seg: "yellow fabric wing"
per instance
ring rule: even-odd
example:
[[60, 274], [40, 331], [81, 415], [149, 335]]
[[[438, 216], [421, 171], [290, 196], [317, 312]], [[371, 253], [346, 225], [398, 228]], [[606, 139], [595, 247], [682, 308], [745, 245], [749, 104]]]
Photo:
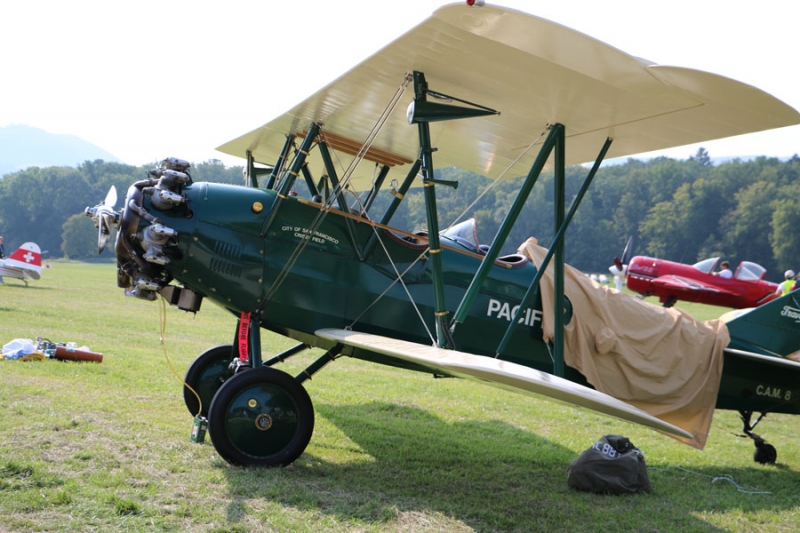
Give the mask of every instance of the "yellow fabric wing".
[[[470, 8], [460, 3], [438, 9], [432, 16], [283, 115], [257, 129], [219, 147], [222, 152], [243, 157], [249, 150], [258, 162], [273, 164], [287, 136], [300, 135], [314, 122], [322, 124], [323, 132], [338, 141], [343, 153], [351, 153], [364, 142], [409, 72], [423, 71], [432, 90], [498, 110], [500, 115], [430, 124], [432, 140], [437, 149], [433, 159], [437, 167], [457, 166], [497, 179], [520, 156], [520, 165], [509, 174], [515, 176], [526, 174], [539, 150], [524, 151], [550, 123], [565, 124], [567, 138], [566, 165], [594, 161], [607, 136], [615, 140], [607, 157], [617, 157], [786, 126], [800, 123], [799, 112], [757, 88], [721, 76], [685, 68], [658, 65], [632, 56], [584, 34], [531, 15], [499, 7]], [[408, 124], [405, 111], [414, 95], [409, 87], [373, 144], [368, 159], [400, 167], [418, 158], [418, 129]]]

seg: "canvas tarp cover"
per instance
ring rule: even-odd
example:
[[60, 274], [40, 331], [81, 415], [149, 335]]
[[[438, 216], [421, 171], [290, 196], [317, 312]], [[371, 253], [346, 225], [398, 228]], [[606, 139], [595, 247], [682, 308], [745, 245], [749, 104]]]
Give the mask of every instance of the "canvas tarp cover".
[[[719, 320], [699, 322], [679, 309], [656, 306], [592, 281], [583, 273], [565, 264], [565, 294], [571, 303], [573, 312], [564, 334], [564, 353], [565, 363], [581, 372], [596, 389], [628, 403], [691, 433], [693, 438], [680, 440], [699, 449], [704, 447], [710, 428], [723, 366], [723, 350], [730, 340], [726, 326]], [[546, 342], [553, 340], [553, 270], [551, 262], [540, 282], [543, 311], [542, 325]], [[519, 253], [527, 256], [538, 267], [548, 251], [531, 238], [520, 247]]]

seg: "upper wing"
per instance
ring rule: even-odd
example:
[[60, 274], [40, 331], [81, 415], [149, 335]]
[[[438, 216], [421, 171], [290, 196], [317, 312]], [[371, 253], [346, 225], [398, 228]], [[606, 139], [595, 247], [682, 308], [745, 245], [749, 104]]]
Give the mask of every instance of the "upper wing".
[[694, 293], [701, 292], [723, 294], [733, 296], [739, 296], [738, 294], [718, 286], [702, 282], [697, 280], [676, 275], [664, 275], [651, 280], [652, 284], [668, 289], [673, 292], [680, 293]]
[[347, 345], [411, 362], [452, 376], [471, 379], [529, 394], [542, 396], [593, 410], [684, 438], [692, 438], [691, 434], [630, 405], [598, 391], [532, 368], [507, 361], [419, 344], [375, 335], [336, 329], [323, 329], [315, 332], [317, 336]]
[[[438, 10], [425, 21], [284, 114], [261, 127], [219, 147], [219, 151], [242, 157], [250, 150], [256, 161], [273, 164], [287, 136], [302, 134], [313, 121], [321, 124], [332, 144], [351, 154], [363, 143], [409, 72], [423, 71], [432, 90], [496, 109], [500, 115], [431, 124], [431, 140], [438, 149], [434, 158], [437, 167], [458, 166], [495, 179], [531, 144], [549, 123], [565, 124], [567, 138], [566, 165], [594, 161], [606, 137], [615, 139], [607, 157], [617, 157], [786, 126], [800, 123], [798, 112], [763, 91], [730, 79], [698, 70], [658, 65], [632, 56], [588, 36], [555, 23], [506, 8], [485, 6], [478, 9], [455, 3]], [[394, 166], [418, 159], [418, 129], [408, 125], [404, 111], [414, 95], [408, 91], [374, 143], [367, 158]], [[515, 175], [525, 174], [539, 150], [532, 150], [520, 160], [522, 165]]]

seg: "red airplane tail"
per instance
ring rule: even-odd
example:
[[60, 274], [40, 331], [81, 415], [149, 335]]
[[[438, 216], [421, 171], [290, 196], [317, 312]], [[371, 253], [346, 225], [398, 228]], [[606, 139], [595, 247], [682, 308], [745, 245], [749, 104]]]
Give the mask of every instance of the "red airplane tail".
[[5, 261], [5, 267], [18, 268], [29, 272], [34, 279], [38, 279], [41, 272], [41, 252], [39, 246], [32, 242], [26, 242], [10, 255]]

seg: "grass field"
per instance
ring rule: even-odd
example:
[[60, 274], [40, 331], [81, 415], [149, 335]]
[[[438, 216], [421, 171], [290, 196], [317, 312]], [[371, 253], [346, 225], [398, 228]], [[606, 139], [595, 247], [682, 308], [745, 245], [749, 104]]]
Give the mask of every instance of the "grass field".
[[[797, 498], [800, 487], [800, 418], [772, 414], [757, 428], [778, 450], [777, 466], [754, 464], [752, 441], [735, 436], [741, 431], [737, 413], [717, 411], [707, 448], [701, 452], [649, 430], [559, 404], [540, 401], [461, 380], [446, 380], [342, 358], [328, 366], [305, 385], [315, 405], [316, 427], [308, 449], [290, 468], [249, 469], [230, 466], [219, 458], [210, 442], [191, 443], [192, 418], [183, 403], [180, 381], [171, 370], [160, 341], [159, 305], [122, 297], [112, 264], [55, 263], [27, 288], [15, 279], [0, 285], [0, 342], [40, 336], [58, 342], [74, 342], [105, 354], [102, 363], [0, 361], [0, 532], [58, 531], [349, 532], [720, 532], [795, 531], [800, 520]], [[607, 433], [626, 435], [644, 452], [654, 492], [635, 496], [605, 496], [571, 491], [566, 484], [567, 466], [584, 450]], [[208, 347], [231, 342], [235, 319], [206, 301], [197, 316], [167, 309], [165, 347], [171, 363], [181, 377], [194, 358]], [[265, 333], [262, 338], [265, 354], [277, 353], [295, 343]], [[279, 367], [293, 374], [320, 355], [315, 350]], [[723, 310], [694, 304], [685, 308], [699, 319], [715, 317]]]

